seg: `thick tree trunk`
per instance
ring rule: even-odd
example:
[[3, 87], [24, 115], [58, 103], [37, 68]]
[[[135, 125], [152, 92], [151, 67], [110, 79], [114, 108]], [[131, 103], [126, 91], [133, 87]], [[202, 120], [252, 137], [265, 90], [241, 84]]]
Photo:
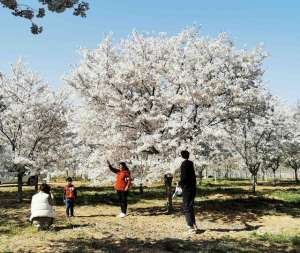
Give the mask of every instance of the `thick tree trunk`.
[[23, 175], [22, 173], [18, 173], [18, 187], [17, 198], [17, 202], [20, 202], [18, 203], [22, 202], [23, 198], [22, 188], [23, 182]]

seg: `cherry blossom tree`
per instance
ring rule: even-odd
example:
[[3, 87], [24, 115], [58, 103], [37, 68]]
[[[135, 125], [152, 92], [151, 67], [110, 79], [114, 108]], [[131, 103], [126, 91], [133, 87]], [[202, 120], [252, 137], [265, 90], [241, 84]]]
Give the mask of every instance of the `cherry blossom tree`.
[[286, 137], [286, 118], [283, 110], [280, 110], [281, 106], [276, 98], [270, 95], [262, 89], [260, 93], [256, 95], [256, 103], [250, 103], [248, 107], [244, 107], [244, 112], [240, 117], [233, 120], [229, 120], [224, 128], [228, 134], [228, 137], [232, 146], [242, 159], [244, 164], [251, 174], [252, 176], [252, 186], [253, 192], [255, 192], [257, 181], [258, 170], [265, 169], [261, 166], [265, 166], [273, 170], [274, 176], [281, 162], [282, 154], [282, 144]]
[[62, 93], [54, 93], [38, 78], [36, 74], [27, 69], [23, 63], [20, 61], [11, 67], [11, 74], [2, 75], [0, 79], [0, 92], [5, 109], [0, 114], [0, 143], [10, 147], [13, 165], [11, 170], [17, 173], [18, 179], [18, 201], [22, 201], [22, 178], [26, 169], [40, 171], [47, 164], [51, 161], [59, 159], [60, 149], [63, 137], [65, 139], [65, 131], [67, 127], [67, 116], [68, 109], [66, 101], [66, 96]]
[[300, 167], [300, 106], [298, 106], [295, 110], [290, 113], [289, 121], [288, 121], [286, 129], [287, 133], [287, 139], [284, 141], [283, 146], [283, 151], [285, 162], [288, 166], [294, 170], [295, 180], [298, 184], [299, 181], [298, 176], [298, 171]]
[[145, 35], [135, 32], [128, 38], [113, 44], [111, 35], [105, 38], [95, 50], [82, 49], [82, 61], [65, 80], [84, 101], [85, 105], [96, 114], [97, 128], [101, 130], [97, 137], [97, 141], [102, 141], [104, 150], [108, 152], [114, 150], [123, 151], [123, 156], [129, 158], [134, 154], [147, 151], [158, 155], [162, 167], [171, 160], [178, 156], [180, 150], [188, 148], [194, 153], [203, 141], [201, 137], [204, 130], [221, 124], [230, 119], [238, 118], [244, 112], [243, 107], [254, 101], [262, 82], [261, 78], [263, 74], [262, 63], [266, 55], [260, 47], [250, 51], [235, 49], [233, 42], [224, 34], [220, 34], [215, 40], [200, 36], [198, 29], [193, 27], [185, 30], [174, 36], [169, 36], [165, 34], [151, 35]]
[[36, 18], [42, 18], [46, 16], [47, 11], [56, 13], [60, 13], [64, 12], [69, 9], [73, 9], [73, 15], [82, 17], [86, 17], [86, 13], [89, 8], [89, 4], [85, 1], [77, 0], [36, 0], [37, 5], [33, 5], [25, 4], [20, 0], [0, 0], [0, 6], [8, 9], [14, 16], [23, 18], [31, 22], [31, 30], [32, 34], [39, 34], [43, 31], [43, 27], [39, 26], [32, 21]]

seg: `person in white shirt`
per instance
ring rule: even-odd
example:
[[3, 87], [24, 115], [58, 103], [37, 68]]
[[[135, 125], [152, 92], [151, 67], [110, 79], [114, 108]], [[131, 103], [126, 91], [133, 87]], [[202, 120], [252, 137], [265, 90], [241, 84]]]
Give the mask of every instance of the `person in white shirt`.
[[31, 203], [31, 213], [30, 220], [34, 226], [35, 226], [40, 230], [48, 229], [53, 223], [55, 214], [54, 215], [53, 201], [53, 197], [51, 193], [51, 189], [49, 185], [44, 183], [40, 185], [40, 190], [37, 194], [33, 195]]

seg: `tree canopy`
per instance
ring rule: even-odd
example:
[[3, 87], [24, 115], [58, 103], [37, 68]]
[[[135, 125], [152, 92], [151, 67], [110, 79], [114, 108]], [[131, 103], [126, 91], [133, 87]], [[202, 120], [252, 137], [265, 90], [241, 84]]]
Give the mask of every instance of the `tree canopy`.
[[32, 34], [39, 34], [43, 31], [43, 27], [36, 24], [34, 21], [35, 18], [42, 18], [46, 16], [47, 11], [58, 13], [62, 13], [69, 9], [73, 10], [73, 15], [82, 17], [86, 17], [86, 13], [89, 8], [89, 4], [85, 1], [77, 0], [34, 0], [38, 3], [38, 8], [36, 9], [32, 6], [27, 4], [23, 4], [22, 1], [16, 0], [0, 0], [0, 4], [5, 8], [9, 9], [14, 16], [23, 18], [31, 22], [31, 30]]

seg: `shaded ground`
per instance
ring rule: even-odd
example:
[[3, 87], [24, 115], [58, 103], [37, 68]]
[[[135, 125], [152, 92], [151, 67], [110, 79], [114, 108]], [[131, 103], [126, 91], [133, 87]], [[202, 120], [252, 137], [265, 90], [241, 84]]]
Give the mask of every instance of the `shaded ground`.
[[246, 181], [236, 182], [221, 181], [217, 183], [205, 182], [203, 186], [199, 187], [196, 203], [197, 221], [201, 229], [198, 234], [191, 236], [187, 234], [183, 217], [181, 213], [181, 198], [176, 199], [174, 205], [175, 209], [173, 215], [167, 215], [165, 209], [164, 190], [160, 187], [147, 188], [141, 197], [136, 188], [131, 191], [129, 199], [129, 216], [124, 219], [120, 219], [115, 217], [119, 210], [116, 195], [111, 187], [94, 188], [78, 183], [79, 199], [75, 211], [76, 216], [70, 223], [64, 216], [64, 207], [62, 201], [62, 185], [58, 184], [54, 186], [57, 219], [52, 231], [37, 232], [28, 222], [31, 195], [35, 193], [32, 188], [24, 187], [25, 202], [21, 204], [15, 204], [15, 188], [9, 187], [0, 187], [0, 252], [128, 252], [250, 252], [296, 252], [300, 252], [300, 187], [292, 184], [283, 183], [275, 187], [266, 183], [258, 188], [258, 195], [252, 195], [249, 191], [249, 185]]

